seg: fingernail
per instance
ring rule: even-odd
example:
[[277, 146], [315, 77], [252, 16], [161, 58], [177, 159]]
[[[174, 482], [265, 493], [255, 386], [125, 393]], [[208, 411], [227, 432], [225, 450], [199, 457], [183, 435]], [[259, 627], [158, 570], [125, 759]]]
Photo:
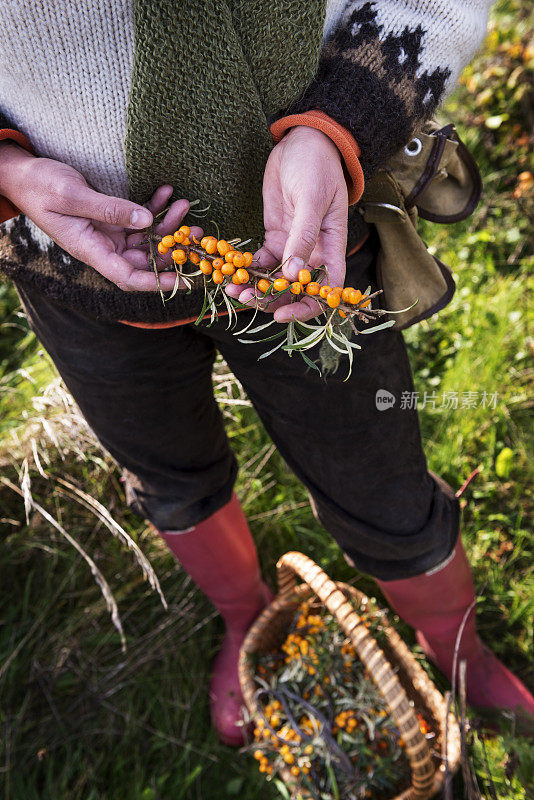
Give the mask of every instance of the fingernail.
[[137, 209], [132, 212], [130, 219], [130, 223], [133, 228], [144, 228], [148, 226], [152, 223], [152, 214], [148, 210], [142, 209]]
[[299, 271], [304, 268], [305, 264], [302, 258], [295, 257], [291, 257], [287, 265], [288, 272], [287, 277], [293, 280], [297, 280]]

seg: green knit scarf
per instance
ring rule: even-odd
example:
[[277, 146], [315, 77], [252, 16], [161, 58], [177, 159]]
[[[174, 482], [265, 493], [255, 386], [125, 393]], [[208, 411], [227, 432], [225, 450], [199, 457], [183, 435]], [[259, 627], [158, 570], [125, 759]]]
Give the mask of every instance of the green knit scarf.
[[126, 159], [132, 200], [144, 203], [158, 186], [167, 182], [174, 186], [174, 196], [197, 200], [210, 205], [209, 218], [217, 221], [222, 235], [249, 237], [261, 242], [263, 236], [262, 177], [272, 145], [267, 118], [291, 105], [311, 82], [317, 69], [327, 0], [270, 0], [181, 0], [135, 0], [135, 52], [126, 139]]

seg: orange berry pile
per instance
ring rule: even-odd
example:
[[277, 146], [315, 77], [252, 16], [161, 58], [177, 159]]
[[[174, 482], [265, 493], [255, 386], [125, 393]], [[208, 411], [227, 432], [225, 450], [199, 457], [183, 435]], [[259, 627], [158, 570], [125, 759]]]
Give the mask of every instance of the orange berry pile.
[[[326, 609], [310, 601], [304, 601], [298, 608], [284, 640], [277, 651], [257, 655], [256, 671], [261, 679], [262, 695], [267, 701], [255, 720], [253, 753], [261, 771], [268, 779], [277, 775], [296, 779], [309, 790], [311, 781], [319, 796], [326, 799], [345, 796], [372, 797], [388, 781], [393, 786], [409, 779], [410, 769], [399, 730], [384, 701], [358, 657], [351, 641]], [[330, 782], [330, 772], [326, 765], [336, 766], [332, 759], [332, 739], [355, 766], [354, 775], [347, 778], [343, 772], [336, 773], [337, 789]], [[371, 629], [372, 635], [380, 641], [382, 613], [371, 600], [364, 609], [358, 609], [362, 624]], [[427, 722], [418, 714], [421, 729], [424, 734], [432, 736]]]

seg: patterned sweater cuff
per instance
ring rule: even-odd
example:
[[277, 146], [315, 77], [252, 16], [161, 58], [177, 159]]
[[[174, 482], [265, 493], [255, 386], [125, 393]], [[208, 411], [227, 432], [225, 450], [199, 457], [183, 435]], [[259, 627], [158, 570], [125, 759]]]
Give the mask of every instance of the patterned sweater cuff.
[[[7, 140], [11, 140], [31, 153], [33, 153], [32, 148], [27, 138], [21, 132], [14, 129], [6, 128], [0, 130], [0, 141]], [[0, 195], [0, 224], [12, 218], [17, 216], [22, 212], [15, 206], [6, 198]]]
[[273, 123], [270, 129], [275, 143], [279, 142], [290, 128], [301, 125], [318, 129], [329, 137], [337, 147], [343, 159], [348, 188], [349, 206], [357, 203], [363, 194], [364, 186], [364, 180], [362, 168], [359, 159], [361, 152], [357, 142], [349, 131], [326, 114], [318, 110], [312, 110], [307, 112], [286, 116]]

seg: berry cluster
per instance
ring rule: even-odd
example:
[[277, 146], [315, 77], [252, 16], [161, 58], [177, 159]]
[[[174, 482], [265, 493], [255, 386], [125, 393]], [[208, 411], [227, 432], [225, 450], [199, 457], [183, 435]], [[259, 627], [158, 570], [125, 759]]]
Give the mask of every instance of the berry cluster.
[[[179, 267], [189, 262], [193, 265], [207, 278], [217, 285], [221, 285], [231, 282], [237, 285], [252, 283], [255, 287], [256, 296], [278, 296], [287, 292], [296, 297], [303, 294], [314, 297], [325, 310], [338, 309], [340, 317], [346, 318], [351, 311], [365, 309], [371, 304], [371, 297], [352, 287], [331, 287], [315, 281], [309, 268], [300, 269], [297, 281], [291, 282], [280, 274], [279, 266], [274, 272], [267, 272], [261, 269], [259, 264], [253, 265], [254, 259], [252, 253], [239, 250], [226, 240], [207, 235], [199, 241], [192, 233], [189, 226], [183, 225], [172, 235], [166, 235], [159, 242], [157, 248], [160, 255], [164, 256], [170, 251], [175, 265]], [[313, 270], [316, 278], [321, 273], [326, 274], [326, 269]], [[162, 265], [160, 269], [165, 269], [167, 265]]]

